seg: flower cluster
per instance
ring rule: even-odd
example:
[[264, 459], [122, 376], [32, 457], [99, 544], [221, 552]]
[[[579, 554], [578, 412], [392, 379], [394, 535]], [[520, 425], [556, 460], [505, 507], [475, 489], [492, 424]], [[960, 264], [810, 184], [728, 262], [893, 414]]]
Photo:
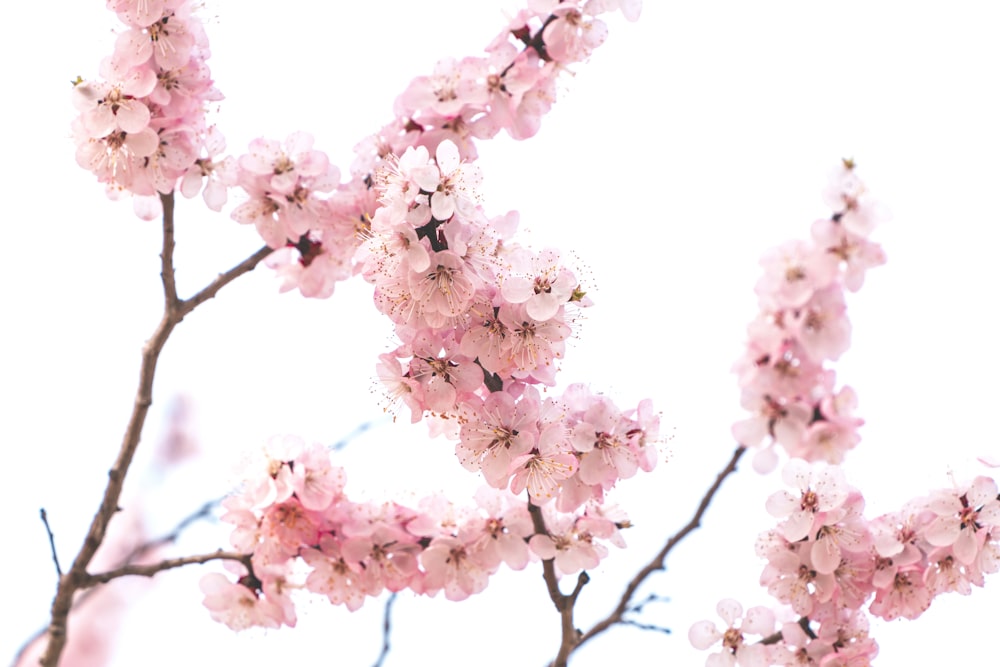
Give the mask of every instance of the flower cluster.
[[[597, 15], [620, 9], [630, 20], [638, 17], [639, 3], [634, 0], [536, 0], [516, 15], [487, 48], [487, 57], [440, 61], [432, 75], [416, 77], [395, 102], [395, 119], [376, 134], [358, 143], [350, 180], [344, 183], [324, 154], [311, 148], [311, 138], [301, 132], [288, 138], [284, 147], [274, 140], [257, 139], [236, 162], [237, 170], [225, 183], [243, 188], [248, 198], [231, 214], [238, 222], [255, 225], [267, 244], [276, 250], [266, 262], [282, 277], [282, 290], [298, 289], [308, 297], [330, 297], [336, 283], [353, 275], [370, 256], [360, 248], [387, 197], [376, 198], [373, 187], [387, 170], [408, 174], [409, 162], [419, 162], [426, 180], [414, 182], [428, 190], [423, 212], [444, 223], [456, 212], [469, 215], [473, 202], [461, 192], [474, 189], [478, 171], [467, 163], [452, 174], [451, 165], [476, 159], [474, 140], [492, 138], [502, 129], [518, 140], [533, 136], [555, 99], [557, 74], [585, 58], [605, 39], [606, 27]], [[428, 318], [449, 317], [464, 307], [461, 290], [453, 299], [434, 299]], [[449, 145], [458, 158], [449, 160], [449, 170], [439, 175], [426, 170], [426, 157]], [[404, 243], [404, 261], [419, 267], [426, 259], [406, 235], [393, 241], [392, 248]], [[465, 243], [496, 241], [512, 218], [508, 217], [481, 224], [494, 239], [458, 238]], [[551, 309], [562, 294], [558, 292], [547, 299]], [[443, 254], [446, 268], [455, 259]], [[517, 303], [542, 301], [525, 297]]]
[[223, 171], [222, 162], [213, 161], [225, 145], [219, 132], [205, 125], [205, 104], [222, 98], [214, 86], [206, 62], [211, 52], [201, 23], [193, 16], [191, 0], [107, 0], [108, 8], [115, 12], [127, 28], [119, 34], [113, 53], [100, 64], [101, 81], [76, 81], [72, 100], [80, 114], [72, 124], [77, 163], [94, 173], [113, 197], [126, 190], [136, 196], [134, 203], [139, 216], [150, 219], [159, 214], [159, 193], [171, 193], [182, 178], [184, 193], [191, 197], [199, 191], [204, 178], [210, 179], [203, 196], [209, 207], [219, 211], [226, 201], [225, 182], [216, 171]]
[[154, 216], [162, 195], [178, 188], [189, 198], [203, 189], [208, 206], [219, 211], [227, 199], [227, 187], [238, 187], [246, 195], [230, 214], [239, 223], [253, 225], [273, 252], [266, 261], [283, 279], [282, 290], [297, 289], [306, 296], [329, 297], [336, 282], [360, 272], [375, 288], [375, 305], [395, 323], [400, 346], [382, 357], [377, 372], [393, 398], [405, 401], [415, 422], [429, 415], [433, 429], [457, 438], [456, 454], [467, 470], [481, 471], [489, 486], [477, 510], [458, 510], [442, 499], [428, 499], [419, 508], [351, 502], [344, 494], [344, 476], [323, 450], [287, 440], [274, 441], [238, 493], [225, 501], [234, 547], [249, 556], [248, 567], [230, 562], [239, 580], [211, 574], [202, 584], [212, 615], [234, 627], [294, 625], [293, 590], [310, 590], [355, 610], [367, 596], [404, 589], [458, 600], [480, 591], [502, 562], [520, 570], [532, 559], [552, 560], [559, 575], [594, 567], [608, 552], [603, 542], [624, 546], [619, 530], [629, 522], [601, 503], [618, 481], [655, 466], [659, 419], [648, 400], [628, 412], [581, 384], [543, 400], [537, 385], [552, 387], [577, 308], [591, 303], [556, 250], [531, 251], [512, 241], [517, 214], [488, 218], [481, 207], [474, 140], [493, 137], [502, 129], [517, 140], [533, 136], [555, 99], [556, 77], [603, 42], [608, 29], [598, 15], [619, 9], [632, 21], [638, 16], [639, 0], [530, 0], [488, 47], [486, 57], [441, 61], [431, 76], [416, 78], [396, 101], [394, 121], [357, 147], [358, 156], [348, 182], [305, 132], [292, 133], [284, 142], [256, 138], [245, 155], [222, 158], [222, 134], [204, 123], [206, 101], [221, 99], [209, 77], [207, 40], [187, 0], [107, 0], [127, 27], [101, 69], [107, 83], [80, 82], [76, 87], [78, 160], [114, 192], [131, 191], [143, 216]]
[[780, 445], [793, 457], [839, 463], [845, 453], [860, 441], [857, 429], [864, 422], [852, 415], [858, 399], [850, 386], [834, 391], [835, 372], [824, 367], [825, 361], [835, 361], [849, 347], [851, 327], [846, 315], [844, 290], [856, 291], [862, 286], [866, 270], [886, 262], [882, 248], [867, 238], [882, 214], [855, 173], [853, 161], [845, 160], [832, 178], [824, 197], [835, 212], [832, 217], [814, 222], [810, 241], [791, 241], [768, 252], [760, 261], [765, 272], [756, 285], [761, 312], [748, 328], [749, 339], [745, 355], [736, 365], [742, 392], [741, 404], [754, 415], [733, 425], [733, 437], [744, 446], [755, 447], [769, 443], [754, 459], [754, 467], [763, 473], [774, 469], [779, 461], [773, 445]]
[[379, 162], [391, 154], [399, 156], [409, 147], [423, 146], [433, 153], [442, 140], [450, 140], [458, 146], [463, 159], [472, 161], [477, 157], [474, 140], [492, 138], [502, 129], [515, 139], [529, 138], [537, 133], [543, 115], [549, 111], [556, 98], [556, 78], [567, 68], [586, 59], [606, 38], [607, 26], [598, 16], [620, 9], [628, 20], [638, 20], [641, 0], [529, 0], [525, 9], [520, 10], [486, 48], [486, 56], [441, 60], [432, 74], [415, 78], [395, 102], [395, 119], [356, 147], [357, 157], [351, 171], [364, 175], [372, 173]]
[[767, 510], [782, 523], [758, 537], [757, 553], [767, 561], [760, 582], [783, 607], [777, 613], [800, 620], [775, 627], [775, 614], [769, 611], [770, 624], [758, 624], [753, 631], [770, 639], [750, 646], [736, 640], [731, 619], [729, 632], [714, 636], [703, 623], [693, 626], [689, 637], [697, 648], [708, 648], [722, 638], [724, 651], [741, 665], [865, 665], [877, 654], [877, 644], [868, 634], [868, 619], [863, 609], [888, 621], [899, 617], [915, 619], [925, 611], [937, 595], [950, 591], [968, 595], [973, 586], [983, 586], [985, 575], [1000, 570], [1000, 498], [995, 480], [981, 476], [968, 483], [908, 502], [903, 510], [868, 520], [863, 515], [864, 501], [860, 491], [849, 486], [840, 467], [791, 459], [782, 475], [795, 492], [779, 491], [767, 500]]
[[604, 541], [624, 547], [619, 531], [628, 521], [591, 505], [574, 515], [543, 512], [547, 532], [537, 534], [526, 503], [513, 495], [484, 487], [476, 496], [477, 508], [458, 508], [440, 496], [426, 498], [415, 508], [389, 503], [353, 502], [344, 494], [345, 472], [331, 463], [329, 452], [320, 446], [306, 446], [294, 437], [269, 440], [260, 457], [247, 466], [241, 491], [225, 499], [223, 520], [235, 526], [230, 539], [235, 549], [251, 555], [252, 571], [230, 561], [236, 582], [220, 573], [206, 575], [200, 584], [213, 618], [234, 628], [292, 626], [297, 622], [293, 597], [296, 591], [321, 595], [352, 610], [360, 609], [366, 598], [405, 589], [432, 597], [442, 591], [448, 600], [461, 600], [482, 591], [502, 564], [519, 571], [533, 560], [553, 558], [559, 571], [567, 574], [595, 566], [608, 553]]
[[[755, 551], [767, 562], [759, 581], [782, 606], [777, 611], [755, 606], [741, 623], [742, 607], [733, 600], [720, 601], [718, 611], [728, 625], [723, 631], [707, 620], [693, 625], [688, 636], [695, 648], [706, 649], [721, 644], [721, 650], [709, 656], [706, 666], [765, 667], [769, 665], [868, 666], [879, 650], [870, 635], [867, 612], [886, 619], [919, 617], [937, 594], [952, 591], [969, 594], [973, 585], [983, 586], [985, 574], [1000, 570], [1000, 499], [996, 482], [986, 477], [909, 502], [903, 510], [870, 520], [865, 518], [862, 492], [849, 486], [838, 464], [858, 440], [856, 429], [862, 422], [849, 414], [857, 399], [849, 388], [834, 394], [834, 373], [822, 363], [836, 359], [848, 348], [850, 328], [845, 316], [843, 289], [859, 290], [866, 269], [886, 261], [881, 248], [866, 239], [881, 215], [854, 172], [854, 164], [846, 160], [825, 192], [836, 214], [813, 225], [812, 241], [788, 243], [764, 257], [765, 276], [756, 285], [763, 314], [751, 325], [749, 351], [739, 366], [745, 407], [756, 409], [757, 415], [734, 425], [733, 432], [744, 446], [756, 446], [768, 436], [793, 456], [783, 469], [783, 481], [794, 490], [775, 492], [766, 502], [767, 511], [781, 523], [758, 537]], [[773, 468], [777, 460], [770, 447], [754, 461], [758, 469]], [[745, 633], [762, 637], [749, 643]]]
[[572, 312], [585, 298], [572, 272], [560, 263], [559, 252], [549, 249], [536, 254], [509, 240], [516, 222], [508, 217], [492, 224], [478, 203], [479, 167], [461, 162], [457, 145], [446, 139], [432, 161], [424, 147], [412, 148], [378, 173], [382, 204], [371, 223], [371, 237], [364, 247], [363, 276], [375, 286], [375, 305], [394, 321], [402, 345], [382, 357], [378, 372], [391, 397], [405, 401], [416, 423], [426, 412], [454, 426], [449, 431], [460, 439], [455, 451], [466, 469], [481, 470], [488, 484], [499, 489], [526, 490], [536, 506], [556, 498], [561, 511], [572, 511], [589, 500], [600, 500], [616, 481], [655, 466], [658, 419], [647, 400], [635, 412], [623, 413], [611, 401], [579, 384], [571, 387], [560, 397], [542, 400], [535, 385], [555, 385], [556, 363], [571, 332]]

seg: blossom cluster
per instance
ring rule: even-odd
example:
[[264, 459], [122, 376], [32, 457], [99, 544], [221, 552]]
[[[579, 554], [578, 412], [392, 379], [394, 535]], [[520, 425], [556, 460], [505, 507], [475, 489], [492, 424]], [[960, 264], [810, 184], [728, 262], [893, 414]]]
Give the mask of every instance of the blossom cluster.
[[[356, 273], [367, 254], [354, 255], [369, 233], [369, 225], [382, 205], [373, 190], [379, 171], [398, 166], [400, 157], [412, 149], [422, 149], [425, 155], [435, 154], [445, 141], [455, 146], [462, 161], [476, 160], [475, 140], [492, 138], [502, 130], [518, 140], [534, 136], [556, 97], [556, 77], [570, 66], [587, 58], [593, 49], [604, 41], [608, 29], [598, 15], [620, 9], [628, 19], [637, 19], [640, 3], [635, 0], [531, 0], [487, 47], [487, 56], [440, 60], [431, 75], [416, 77], [394, 103], [395, 120], [358, 144], [349, 180], [340, 184], [338, 171], [310, 172], [329, 161], [321, 152], [303, 146], [305, 134], [292, 135], [283, 148], [275, 141], [260, 139], [251, 144], [250, 153], [239, 158], [234, 182], [245, 191], [249, 199], [232, 213], [237, 222], [255, 224], [267, 244], [277, 250], [267, 261], [283, 280], [282, 290], [298, 289], [307, 297], [330, 297], [336, 283]], [[438, 221], [445, 222], [452, 214], [441, 208], [458, 199], [444, 192], [434, 197]], [[493, 222], [503, 227], [505, 218]], [[446, 189], [447, 182], [434, 184]]]
[[869, 239], [870, 233], [884, 215], [856, 173], [854, 162], [845, 159], [833, 176], [823, 196], [835, 214], [812, 224], [810, 240], [793, 240], [769, 251], [760, 261], [765, 271], [755, 287], [761, 311], [748, 328], [749, 340], [745, 354], [736, 365], [742, 392], [741, 405], [753, 415], [732, 425], [733, 437], [744, 446], [755, 447], [768, 443], [754, 458], [754, 467], [763, 473], [774, 469], [779, 461], [774, 446], [781, 445], [791, 457], [837, 463], [861, 440], [857, 431], [864, 421], [852, 415], [858, 400], [850, 386], [835, 390], [835, 372], [823, 364], [837, 360], [850, 344], [851, 325], [846, 315], [845, 290], [856, 291], [863, 285], [866, 271], [887, 261], [881, 247]]
[[[762, 312], [750, 327], [749, 351], [739, 365], [744, 407], [757, 410], [756, 416], [733, 425], [733, 433], [744, 446], [757, 446], [768, 436], [792, 456], [783, 470], [783, 480], [793, 491], [778, 491], [769, 497], [765, 507], [780, 525], [758, 536], [756, 554], [767, 561], [759, 581], [782, 606], [777, 610], [756, 606], [745, 613], [736, 600], [722, 600], [716, 608], [727, 626], [721, 630], [711, 621], [697, 622], [688, 633], [696, 649], [722, 648], [707, 658], [706, 666], [764, 667], [771, 665], [868, 666], [879, 650], [869, 631], [868, 612], [884, 619], [919, 617], [937, 595], [950, 591], [969, 594], [973, 585], [983, 586], [985, 574], [1000, 571], [1000, 498], [995, 480], [984, 477], [911, 501], [902, 510], [870, 520], [864, 517], [864, 497], [849, 485], [839, 463], [858, 441], [857, 428], [863, 423], [850, 414], [857, 400], [849, 387], [834, 393], [834, 372], [822, 365], [839, 357], [849, 346], [850, 325], [845, 316], [844, 289], [855, 291], [862, 286], [866, 269], [886, 262], [883, 251], [867, 237], [881, 215], [849, 161], [844, 161], [825, 193], [835, 215], [812, 225], [812, 241], [788, 243], [767, 254], [762, 263], [766, 271], [756, 287]], [[777, 458], [771, 446], [754, 460], [758, 470], [773, 469]]]
[[408, 147], [425, 146], [432, 154], [442, 141], [451, 139], [459, 148], [462, 160], [476, 160], [475, 140], [492, 138], [502, 129], [515, 139], [529, 138], [537, 133], [543, 115], [549, 111], [556, 98], [556, 80], [559, 74], [574, 64], [584, 61], [607, 37], [607, 26], [598, 16], [620, 9], [628, 20], [638, 20], [642, 0], [528, 0], [526, 8], [520, 10], [486, 48], [486, 56], [441, 60], [432, 74], [415, 78], [395, 101], [395, 119], [356, 146], [357, 157], [352, 167], [353, 174], [372, 174], [379, 162], [390, 155], [401, 155]]
[[116, 42], [113, 53], [102, 61], [100, 69], [101, 80], [75, 82], [72, 98], [79, 115], [72, 124], [78, 165], [94, 173], [113, 198], [125, 190], [134, 194], [137, 214], [150, 220], [159, 213], [159, 193], [170, 193], [181, 181], [184, 193], [191, 197], [200, 190], [204, 177], [211, 177], [203, 196], [209, 207], [220, 211], [226, 200], [226, 184], [214, 171], [223, 164], [212, 159], [225, 148], [220, 132], [205, 125], [206, 104], [223, 98], [214, 85], [206, 62], [211, 52], [201, 22], [192, 15], [192, 0], [107, 0], [107, 5], [125, 25]]
[[438, 426], [460, 439], [455, 451], [466, 469], [481, 470], [488, 484], [498, 489], [527, 490], [532, 503], [540, 505], [556, 498], [561, 511], [571, 511], [590, 500], [600, 501], [616, 481], [655, 466], [658, 419], [647, 400], [634, 411], [622, 413], [610, 400], [580, 385], [570, 386], [561, 397], [542, 400], [536, 386], [555, 385], [556, 360], [562, 358], [573, 318], [571, 309], [586, 303], [583, 291], [555, 249], [535, 253], [509, 240], [517, 221], [508, 217], [493, 225], [479, 206], [477, 187], [482, 177], [478, 166], [460, 162], [458, 147], [448, 139], [440, 144], [434, 161], [423, 147], [411, 148], [378, 175], [382, 204], [371, 223], [371, 238], [364, 247], [363, 276], [375, 286], [375, 305], [394, 321], [402, 345], [382, 356], [378, 372], [390, 395], [408, 405], [415, 423], [427, 412], [438, 419]]
[[[207, 577], [202, 584], [212, 616], [234, 627], [293, 625], [296, 619], [289, 591], [305, 589], [356, 610], [366, 597], [403, 589], [460, 600], [483, 590], [501, 563], [520, 570], [532, 559], [552, 559], [559, 575], [593, 567], [608, 553], [602, 541], [624, 546], [617, 529], [628, 524], [600, 503], [618, 480], [655, 466], [658, 417], [646, 400], [635, 411], [620, 411], [610, 400], [582, 385], [571, 385], [561, 396], [542, 399], [536, 385], [554, 385], [555, 366], [570, 330], [567, 310], [585, 300], [573, 273], [561, 265], [556, 250], [534, 253], [510, 241], [516, 221], [509, 217], [492, 226], [478, 203], [479, 167], [462, 162], [456, 144], [446, 139], [432, 161], [425, 147], [411, 148], [378, 171], [375, 189], [380, 198], [366, 243], [359, 249], [364, 277], [375, 286], [375, 305], [394, 322], [402, 344], [382, 356], [378, 372], [390, 395], [405, 402], [416, 422], [429, 413], [435, 426], [457, 438], [456, 455], [469, 471], [481, 471], [491, 488], [480, 494], [478, 510], [458, 510], [442, 498], [427, 499], [419, 508], [351, 502], [343, 493], [344, 475], [321, 448], [305, 448], [295, 441], [276, 441], [246, 479], [242, 492], [226, 500], [226, 520], [236, 524], [231, 542], [238, 551], [252, 555], [253, 572], [241, 571], [235, 583], [220, 574]], [[319, 190], [331, 184], [333, 169], [302, 135], [288, 140], [295, 152], [260, 141], [254, 158], [240, 158], [238, 168], [261, 184], [260, 191]], [[274, 214], [280, 237], [295, 224], [295, 215], [279, 208]], [[540, 528], [530, 519], [528, 502], [543, 514]], [[294, 154], [280, 170], [271, 165]], [[256, 209], [250, 202], [236, 211]]]
[[[708, 620], [693, 625], [689, 637], [696, 648], [707, 649], [722, 641], [722, 652], [713, 664], [766, 665], [867, 665], [879, 650], [875, 640], [868, 635], [869, 622], [864, 610], [885, 620], [920, 617], [937, 595], [952, 591], [968, 596], [973, 586], [983, 586], [985, 575], [1000, 570], [1000, 495], [995, 480], [984, 477], [910, 501], [903, 509], [869, 520], [863, 516], [864, 500], [860, 491], [849, 486], [840, 467], [792, 458], [783, 470], [784, 481], [795, 491], [778, 491], [767, 500], [767, 510], [782, 523], [758, 537], [756, 552], [767, 561], [759, 581], [782, 606], [776, 613], [764, 607], [755, 608], [739, 626], [735, 601], [721, 601], [719, 610], [729, 628], [721, 632]], [[762, 641], [750, 644], [743, 633], [761, 635]], [[778, 626], [775, 619], [780, 615], [793, 619]]]
[[298, 289], [304, 296], [329, 297], [337, 282], [359, 273], [375, 287], [375, 306], [394, 322], [400, 345], [382, 357], [377, 371], [391, 396], [406, 403], [415, 422], [428, 416], [433, 429], [458, 439], [455, 451], [463, 467], [482, 472], [492, 495], [475, 510], [458, 510], [442, 499], [429, 499], [419, 508], [351, 502], [343, 493], [344, 475], [322, 450], [286, 443], [272, 446], [239, 492], [225, 502], [234, 547], [250, 557], [235, 584], [221, 574], [205, 578], [206, 606], [232, 627], [292, 625], [296, 619], [289, 591], [306, 588], [354, 609], [368, 596], [404, 588], [459, 600], [480, 591], [502, 562], [518, 570], [533, 558], [552, 560], [559, 575], [594, 567], [607, 552], [603, 542], [624, 546], [617, 529], [628, 523], [602, 502], [618, 481], [655, 466], [659, 419], [647, 400], [632, 410], [620, 410], [606, 397], [578, 384], [543, 400], [538, 388], [554, 386], [558, 359], [563, 357], [577, 308], [591, 303], [556, 249], [534, 252], [512, 241], [518, 214], [488, 218], [479, 202], [475, 140], [491, 138], [503, 130], [516, 139], [532, 137], [555, 99], [557, 76], [603, 43], [608, 29], [598, 15], [618, 10], [634, 21], [640, 9], [638, 0], [530, 0], [486, 49], [486, 57], [441, 61], [431, 76], [416, 78], [395, 101], [395, 120], [359, 146], [348, 182], [306, 132], [293, 133], [283, 142], [258, 137], [239, 157], [224, 157], [221, 133], [205, 124], [206, 102], [221, 99], [209, 78], [207, 40], [187, 0], [107, 0], [127, 27], [100, 71], [107, 82], [79, 82], [74, 91], [78, 160], [114, 192], [131, 191], [143, 215], [153, 217], [162, 195], [178, 188], [189, 198], [203, 189], [208, 206], [219, 211], [233, 186], [245, 194], [230, 214], [237, 222], [253, 226], [273, 251], [266, 260], [283, 280], [282, 290]]
[[231, 562], [236, 581], [220, 573], [206, 575], [200, 584], [213, 618], [233, 628], [295, 626], [295, 595], [306, 592], [328, 597], [329, 601], [356, 611], [368, 597], [407, 589], [430, 597], [443, 591], [447, 600], [462, 600], [483, 590], [502, 564], [519, 571], [536, 559], [551, 559], [564, 575], [595, 566], [608, 552], [605, 542], [624, 547], [619, 530], [628, 524], [624, 517], [591, 504], [573, 516], [542, 509], [546, 531], [537, 533], [526, 502], [516, 496], [484, 487], [476, 496], [476, 508], [458, 508], [439, 495], [426, 498], [413, 508], [394, 503], [353, 502], [345, 495], [345, 472], [332, 464], [329, 451], [318, 445], [307, 446], [293, 437], [272, 438], [259, 457], [246, 468], [242, 489], [225, 500], [223, 520], [234, 525], [230, 541], [236, 550], [251, 555], [252, 570]]

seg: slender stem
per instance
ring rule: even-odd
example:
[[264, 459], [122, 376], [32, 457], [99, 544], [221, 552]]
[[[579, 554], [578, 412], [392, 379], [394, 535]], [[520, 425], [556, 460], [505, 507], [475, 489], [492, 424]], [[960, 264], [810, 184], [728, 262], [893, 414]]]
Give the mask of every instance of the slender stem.
[[125, 576], [138, 576], [151, 577], [160, 572], [192, 564], [199, 564], [219, 560], [233, 560], [243, 563], [247, 568], [251, 569], [250, 555], [234, 552], [225, 552], [220, 550], [213, 553], [169, 559], [165, 559], [159, 562], [146, 565], [126, 565], [106, 572], [89, 575], [82, 585], [82, 588], [98, 585]]
[[63, 573], [60, 564], [54, 540], [54, 536], [48, 521], [46, 510], [43, 508], [40, 509], [40, 517], [45, 527], [49, 539], [51, 555], [57, 572], [57, 576], [61, 578]]
[[40, 662], [43, 667], [56, 667], [67, 642], [67, 619], [72, 606], [74, 593], [87, 585], [90, 578], [87, 569], [94, 555], [104, 540], [109, 522], [116, 513], [126, 474], [136, 451], [148, 411], [152, 403], [152, 390], [157, 361], [166, 341], [176, 325], [192, 310], [241, 275], [252, 270], [271, 250], [265, 247], [217, 278], [190, 299], [182, 301], [177, 298], [173, 261], [174, 241], [174, 197], [170, 194], [161, 195], [163, 210], [161, 265], [161, 275], [164, 293], [164, 312], [155, 331], [143, 347], [139, 381], [132, 410], [118, 455], [108, 474], [108, 483], [99, 507], [94, 516], [84, 541], [68, 572], [61, 576], [51, 608], [51, 619], [48, 630], [48, 643]]
[[209, 299], [214, 298], [221, 289], [237, 278], [251, 271], [264, 259], [274, 251], [269, 246], [263, 246], [236, 266], [221, 274], [207, 286], [191, 297], [179, 303], [181, 318]]
[[678, 532], [670, 537], [662, 549], [650, 561], [645, 567], [636, 574], [626, 587], [615, 609], [605, 618], [597, 623], [580, 637], [573, 650], [575, 650], [594, 637], [602, 633], [614, 625], [623, 622], [624, 615], [628, 610], [633, 596], [642, 583], [654, 572], [665, 569], [665, 559], [676, 545], [701, 525], [701, 521], [711, 502], [726, 478], [736, 470], [739, 460], [747, 449], [741, 445], [735, 449], [728, 463], [718, 474], [714, 482], [705, 494], [691, 520]]
[[176, 542], [184, 530], [191, 524], [199, 520], [211, 517], [212, 511], [221, 504], [222, 498], [217, 499], [206, 502], [199, 508], [184, 518], [168, 533], [139, 545], [133, 549], [125, 559], [121, 562], [120, 566], [128, 565], [147, 553], [165, 545]]
[[383, 642], [381, 651], [373, 667], [382, 667], [390, 649], [391, 623], [391, 615], [392, 607], [397, 597], [398, 593], [394, 592], [389, 595], [386, 601], [384, 609], [383, 624]]

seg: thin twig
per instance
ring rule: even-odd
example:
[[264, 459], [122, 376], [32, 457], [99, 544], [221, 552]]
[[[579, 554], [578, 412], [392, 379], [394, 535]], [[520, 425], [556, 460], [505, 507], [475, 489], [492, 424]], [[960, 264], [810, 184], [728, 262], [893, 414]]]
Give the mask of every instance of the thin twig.
[[725, 479], [736, 470], [737, 464], [746, 450], [742, 445], [735, 449], [731, 458], [725, 467], [717, 476], [714, 482], [704, 496], [691, 520], [678, 532], [670, 537], [658, 554], [630, 581], [622, 595], [616, 608], [605, 618], [597, 623], [580, 637], [573, 650], [577, 649], [592, 638], [604, 632], [612, 626], [623, 622], [623, 616], [628, 611], [631, 600], [639, 586], [654, 572], [665, 569], [665, 561], [667, 556], [678, 543], [700, 526], [702, 518]]
[[40, 517], [46, 529], [50, 545], [50, 549], [52, 557], [57, 573], [58, 577], [62, 578], [62, 570], [60, 565], [54, 540], [54, 536], [47, 519], [47, 514], [45, 508], [40, 508]]
[[[210, 516], [211, 510], [218, 506], [222, 499], [220, 498], [205, 503], [199, 509], [185, 517], [167, 534], [144, 543], [134, 548], [126, 557], [119, 561], [118, 568], [131, 564], [151, 551], [162, 546], [176, 541], [186, 527], [198, 520]], [[15, 656], [11, 666], [17, 665], [22, 654], [40, 637], [46, 633], [48, 626], [42, 626], [22, 643]], [[77, 611], [90, 600], [97, 589], [91, 588], [75, 596], [72, 605], [72, 611]]]
[[224, 498], [218, 498], [205, 503], [195, 511], [185, 517], [168, 533], [137, 546], [120, 562], [119, 567], [131, 564], [149, 552], [166, 545], [176, 542], [183, 530], [196, 521], [210, 517], [212, 512], [221, 502]]
[[274, 251], [269, 246], [263, 246], [239, 264], [221, 274], [207, 286], [188, 299], [180, 302], [180, 318], [184, 317], [202, 303], [214, 297], [224, 287], [237, 278], [251, 271], [264, 259]]
[[108, 474], [109, 480], [99, 507], [93, 518], [85, 539], [69, 571], [61, 576], [51, 608], [51, 620], [48, 630], [48, 643], [41, 661], [42, 667], [56, 667], [67, 641], [67, 619], [73, 604], [74, 594], [90, 579], [87, 569], [94, 555], [104, 540], [109, 522], [118, 510], [118, 504], [126, 474], [136, 451], [148, 411], [152, 403], [152, 388], [157, 362], [162, 349], [173, 329], [185, 316], [201, 303], [215, 295], [220, 289], [240, 276], [252, 270], [271, 250], [265, 247], [220, 276], [190, 299], [180, 302], [177, 297], [173, 263], [174, 238], [173, 193], [160, 196], [163, 207], [163, 238], [161, 254], [161, 275], [164, 291], [164, 313], [158, 326], [143, 348], [139, 382], [132, 411], [118, 455]]
[[671, 630], [665, 627], [652, 624], [641, 623], [631, 619], [622, 619], [618, 624], [635, 627], [638, 629], [642, 630], [658, 632], [666, 634], [671, 634]]
[[627, 611], [627, 613], [641, 613], [648, 604], [655, 602], [669, 602], [669, 598], [652, 593], [643, 600], [631, 606]]
[[387, 423], [391, 421], [388, 417], [384, 417], [378, 420], [372, 420], [364, 422], [355, 427], [352, 431], [329, 447], [330, 451], [339, 451], [343, 449], [352, 441], [375, 426]]
[[393, 591], [387, 598], [384, 609], [383, 624], [383, 642], [381, 651], [373, 667], [382, 667], [390, 649], [391, 621], [391, 611], [398, 594]]
[[242, 563], [251, 570], [250, 555], [236, 552], [227, 552], [219, 550], [212, 553], [168, 559], [145, 565], [127, 565], [101, 573], [89, 575], [80, 587], [85, 588], [104, 583], [126, 576], [138, 576], [151, 577], [160, 572], [192, 564], [199, 564], [217, 560], [234, 560]]

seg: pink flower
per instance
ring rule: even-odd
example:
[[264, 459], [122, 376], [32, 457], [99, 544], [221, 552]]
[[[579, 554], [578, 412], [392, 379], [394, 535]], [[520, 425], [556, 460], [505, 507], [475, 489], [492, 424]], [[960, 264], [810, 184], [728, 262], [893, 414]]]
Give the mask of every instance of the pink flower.
[[436, 220], [447, 221], [457, 212], [465, 218], [471, 217], [480, 198], [478, 190], [483, 178], [482, 173], [478, 165], [461, 162], [458, 149], [453, 141], [445, 140], [437, 147], [436, 161], [440, 170], [440, 181], [432, 187], [422, 184], [422, 189], [432, 192], [430, 200], [432, 214]]
[[537, 391], [529, 388], [518, 400], [506, 391], [491, 392], [484, 402], [475, 397], [463, 405], [465, 416], [460, 435], [461, 440], [456, 447], [456, 454], [463, 466], [470, 470], [481, 470], [488, 484], [495, 488], [505, 488], [510, 480], [512, 461], [534, 449], [539, 435], [537, 423], [539, 411], [539, 400]]
[[826, 514], [840, 507], [848, 499], [849, 488], [842, 470], [836, 466], [830, 466], [820, 463], [810, 464], [801, 459], [790, 459], [784, 469], [781, 477], [785, 483], [798, 489], [798, 497], [786, 491], [780, 491], [770, 496], [766, 504], [767, 511], [776, 518], [787, 518], [781, 527], [784, 537], [790, 542], [795, 542], [812, 535], [817, 528], [825, 524]]
[[226, 576], [218, 573], [206, 574], [201, 580], [200, 587], [205, 596], [203, 604], [210, 610], [213, 619], [225, 624], [233, 630], [238, 631], [254, 627], [279, 628], [285, 616], [281, 607], [242, 583], [234, 583], [229, 581]]
[[130, 134], [139, 133], [149, 126], [151, 114], [147, 105], [140, 99], [148, 95], [156, 85], [156, 73], [146, 68], [137, 68], [130, 71], [127, 76], [113, 83], [99, 82], [82, 82], [73, 87], [73, 103], [81, 113], [82, 123], [89, 137], [97, 139], [107, 136], [116, 130], [121, 130]]
[[957, 559], [967, 565], [974, 562], [987, 534], [1000, 526], [1000, 503], [996, 481], [980, 475], [961, 493], [957, 490], [939, 492], [932, 497], [928, 508], [938, 516], [925, 529], [926, 540], [935, 546], [952, 548]]
[[451, 537], [439, 537], [432, 540], [430, 544], [420, 555], [420, 561], [426, 573], [423, 583], [426, 593], [433, 594], [443, 589], [447, 599], [457, 601], [463, 600], [485, 589], [491, 572], [470, 556], [469, 545], [458, 539]]
[[502, 298], [511, 303], [525, 303], [527, 315], [540, 322], [554, 318], [560, 307], [568, 302], [578, 286], [575, 276], [569, 271], [559, 265], [559, 251], [552, 249], [547, 249], [536, 255], [524, 249], [520, 249], [509, 255], [510, 267], [510, 274], [504, 281], [501, 288]]
[[717, 604], [717, 611], [726, 625], [726, 630], [721, 630], [711, 621], [702, 621], [694, 624], [690, 629], [688, 635], [689, 640], [696, 649], [705, 650], [721, 642], [721, 650], [709, 656], [706, 660], [706, 667], [766, 667], [772, 664], [768, 646], [760, 643], [749, 643], [744, 639], [745, 634], [759, 635], [763, 637], [772, 634], [775, 628], [775, 614], [768, 608], [760, 606], [749, 609], [744, 617], [742, 606], [736, 600], [724, 599]]
[[563, 481], [572, 476], [578, 468], [578, 461], [565, 439], [562, 429], [557, 426], [551, 426], [541, 432], [537, 447], [530, 452], [514, 458], [511, 462], [512, 475], [510, 490], [517, 495], [527, 487], [531, 504], [540, 505], [548, 502], [556, 497]]

